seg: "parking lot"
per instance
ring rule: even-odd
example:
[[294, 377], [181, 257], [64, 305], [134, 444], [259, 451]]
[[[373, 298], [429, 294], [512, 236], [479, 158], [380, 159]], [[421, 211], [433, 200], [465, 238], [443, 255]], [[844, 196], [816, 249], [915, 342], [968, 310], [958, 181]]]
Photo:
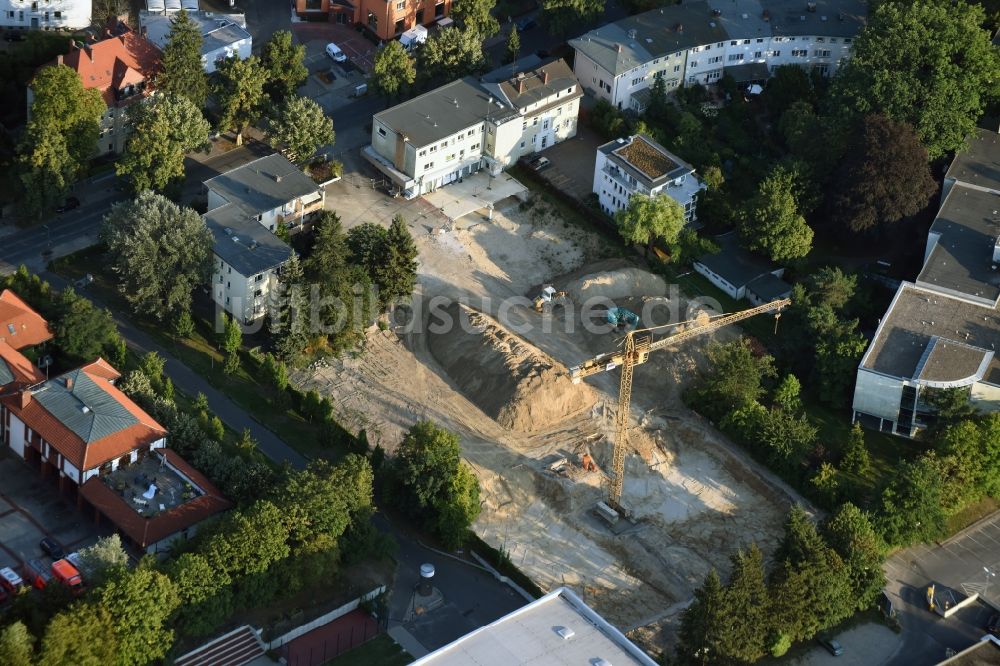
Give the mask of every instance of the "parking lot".
[[61, 498], [55, 484], [42, 478], [8, 450], [4, 449], [0, 451], [0, 567], [9, 566], [19, 571], [24, 561], [45, 556], [39, 546], [39, 541], [46, 536], [53, 538], [68, 553], [93, 543], [100, 537], [111, 533], [107, 527], [98, 528], [68, 501]]
[[549, 183], [556, 189], [564, 192], [581, 201], [586, 201], [593, 190], [593, 179], [597, 147], [605, 143], [596, 133], [581, 124], [575, 137], [554, 145], [540, 153], [551, 161], [551, 165], [538, 175]]

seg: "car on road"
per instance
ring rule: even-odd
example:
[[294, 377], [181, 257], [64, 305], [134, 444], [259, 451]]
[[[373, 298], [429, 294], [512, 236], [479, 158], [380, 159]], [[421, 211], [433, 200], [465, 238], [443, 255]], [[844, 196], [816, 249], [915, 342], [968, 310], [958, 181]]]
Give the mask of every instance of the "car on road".
[[1000, 613], [994, 613], [989, 619], [986, 625], [987, 631], [994, 636], [1000, 638]]
[[64, 558], [65, 554], [63, 549], [55, 540], [50, 537], [44, 537], [39, 543], [40, 549], [56, 561]]
[[75, 197], [69, 197], [63, 204], [56, 209], [56, 212], [60, 214], [79, 207], [80, 203], [79, 199]]
[[327, 44], [325, 51], [328, 56], [336, 62], [341, 63], [347, 61], [347, 55], [333, 42]]
[[534, 171], [539, 172], [550, 167], [552, 162], [546, 157], [540, 156], [528, 161], [528, 167]]
[[843, 653], [843, 648], [837, 640], [832, 638], [820, 638], [818, 643], [834, 656], [841, 656]]

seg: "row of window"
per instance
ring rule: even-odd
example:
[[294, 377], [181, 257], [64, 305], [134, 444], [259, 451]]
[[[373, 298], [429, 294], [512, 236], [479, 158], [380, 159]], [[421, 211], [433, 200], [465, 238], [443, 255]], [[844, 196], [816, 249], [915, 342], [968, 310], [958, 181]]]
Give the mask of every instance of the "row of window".
[[[52, 11], [52, 17], [56, 20], [61, 20], [62, 16], [62, 11]], [[24, 10], [18, 10], [18, 15], [17, 19], [20, 23], [24, 21]], [[8, 19], [15, 19], [15, 11], [9, 9], [6, 13]], [[43, 22], [47, 22], [51, 14], [47, 11], [43, 15]], [[38, 7], [38, 3], [33, 1], [31, 11], [37, 11]]]

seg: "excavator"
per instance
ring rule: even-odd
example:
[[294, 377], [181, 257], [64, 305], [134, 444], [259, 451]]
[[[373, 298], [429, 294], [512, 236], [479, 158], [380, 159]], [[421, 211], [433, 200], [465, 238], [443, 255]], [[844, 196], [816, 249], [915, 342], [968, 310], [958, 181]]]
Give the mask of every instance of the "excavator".
[[[777, 300], [752, 308], [729, 314], [724, 314], [711, 317], [703, 312], [700, 317], [692, 321], [630, 331], [625, 336], [620, 350], [602, 354], [570, 369], [570, 378], [574, 384], [581, 382], [584, 378], [621, 367], [621, 374], [618, 407], [615, 417], [615, 438], [613, 444], [611, 472], [607, 498], [606, 502], [598, 502], [597, 513], [613, 524], [621, 517], [629, 517], [628, 512], [621, 504], [624, 475], [624, 465], [627, 446], [627, 431], [629, 422], [633, 372], [635, 366], [645, 363], [651, 353], [679, 344], [689, 339], [716, 331], [724, 327], [766, 312], [774, 312], [776, 319], [780, 317], [781, 310], [791, 303], [789, 298]], [[675, 327], [673, 334], [653, 341], [653, 332], [660, 328]], [[687, 328], [677, 331], [683, 324], [692, 324]]]

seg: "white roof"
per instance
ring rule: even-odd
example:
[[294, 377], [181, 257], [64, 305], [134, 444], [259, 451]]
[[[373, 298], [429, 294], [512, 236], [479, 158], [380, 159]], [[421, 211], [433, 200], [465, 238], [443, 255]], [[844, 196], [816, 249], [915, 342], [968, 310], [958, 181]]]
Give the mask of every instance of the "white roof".
[[567, 588], [558, 588], [547, 595], [493, 622], [470, 633], [414, 662], [413, 666], [469, 666], [515, 666], [519, 665], [588, 666], [595, 664], [656, 666], [656, 662], [631, 642], [618, 630], [585, 604]]

